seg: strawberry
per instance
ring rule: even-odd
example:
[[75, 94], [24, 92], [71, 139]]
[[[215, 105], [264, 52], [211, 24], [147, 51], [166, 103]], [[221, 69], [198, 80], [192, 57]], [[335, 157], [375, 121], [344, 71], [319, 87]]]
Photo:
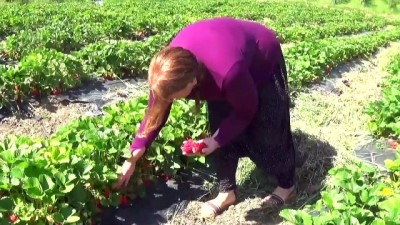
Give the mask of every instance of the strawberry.
[[109, 188], [105, 188], [104, 192], [104, 196], [107, 198], [109, 198], [111, 193], [111, 190]]
[[14, 223], [15, 222], [18, 220], [18, 216], [16, 215], [10, 215], [9, 218], [10, 221]]
[[161, 176], [161, 177], [165, 182], [171, 179], [171, 176], [167, 174], [163, 173]]
[[59, 89], [55, 89], [52, 91], [53, 95], [57, 95], [61, 94], [61, 90]]
[[191, 139], [186, 140], [188, 141], [183, 142], [182, 149], [184, 153], [188, 154], [192, 154], [193, 152], [193, 150], [195, 146], [194, 146], [195, 144], [193, 140]]
[[202, 153], [202, 149], [208, 146], [206, 144], [205, 142], [196, 142], [194, 148], [195, 146], [195, 153], [201, 154]]
[[203, 141], [199, 142], [195, 142], [191, 139], [189, 139], [183, 143], [182, 148], [184, 153], [189, 154], [195, 153], [197, 154], [201, 154], [203, 148], [207, 147], [207, 146]]
[[129, 205], [129, 200], [127, 196], [123, 195], [120, 197], [120, 204], [123, 206], [125, 206]]
[[398, 142], [396, 140], [390, 139], [389, 140], [389, 144], [392, 149], [396, 150], [398, 147]]

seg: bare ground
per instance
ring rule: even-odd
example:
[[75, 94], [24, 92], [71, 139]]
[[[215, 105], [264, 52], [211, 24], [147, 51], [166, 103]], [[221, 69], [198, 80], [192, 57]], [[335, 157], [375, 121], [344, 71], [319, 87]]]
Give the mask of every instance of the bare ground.
[[[295, 107], [291, 115], [295, 143], [298, 149], [303, 152], [308, 152], [310, 156], [304, 166], [296, 172], [300, 192], [297, 203], [288, 207], [299, 208], [316, 200], [321, 189], [328, 182], [327, 171], [335, 165], [347, 163], [354, 158], [354, 148], [369, 136], [367, 125], [368, 117], [362, 112], [369, 102], [379, 99], [381, 92], [380, 85], [388, 73], [383, 69], [390, 59], [400, 48], [400, 42], [392, 43], [388, 48], [383, 48], [376, 54], [368, 60], [357, 60], [333, 70], [329, 81], [330, 85], [322, 83], [311, 88], [309, 92], [300, 94], [295, 100]], [[239, 191], [239, 203], [231, 207], [221, 215], [212, 220], [203, 220], [199, 218], [199, 210], [201, 206], [201, 201], [191, 202], [186, 210], [181, 214], [174, 217], [168, 224], [173, 225], [191, 224], [189, 225], [206, 224], [224, 225], [229, 224], [269, 225], [274, 224], [285, 224], [278, 215], [266, 215], [259, 207], [261, 199], [272, 191], [275, 183], [270, 179], [264, 178], [251, 162], [246, 158], [241, 161], [237, 173], [238, 182], [240, 186]], [[216, 192], [214, 187], [211, 191], [211, 196], [215, 196]]]
[[[93, 113], [96, 109], [95, 105], [90, 103], [67, 103], [64, 101], [60, 101], [56, 96], [49, 96], [41, 99], [40, 103], [35, 101], [29, 105], [29, 114], [34, 115], [29, 117], [17, 113], [0, 121], [0, 141], [7, 137], [9, 135], [27, 135], [31, 137], [41, 137], [46, 138], [50, 136], [54, 133], [61, 127], [83, 116], [88, 116], [93, 115]], [[106, 92], [102, 95], [102, 99], [111, 100], [108, 104], [114, 103], [118, 101], [123, 101], [143, 95], [146, 88], [146, 84], [138, 83], [134, 85], [126, 83], [126, 87]]]

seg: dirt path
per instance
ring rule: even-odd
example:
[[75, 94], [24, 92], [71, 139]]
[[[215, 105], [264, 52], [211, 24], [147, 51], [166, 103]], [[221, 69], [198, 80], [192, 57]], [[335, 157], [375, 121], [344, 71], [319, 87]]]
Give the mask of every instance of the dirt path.
[[[400, 42], [392, 43], [388, 48], [383, 48], [369, 60], [359, 60], [335, 69], [332, 73], [331, 79], [325, 84], [316, 85], [307, 93], [301, 93], [295, 101], [295, 107], [291, 114], [295, 143], [299, 150], [311, 154], [304, 167], [297, 171], [297, 176], [300, 193], [298, 201], [293, 207], [300, 207], [316, 199], [326, 177], [327, 171], [335, 165], [354, 156], [353, 151], [357, 145], [368, 137], [367, 122], [368, 118], [363, 112], [365, 106], [370, 102], [379, 98], [381, 93], [379, 85], [388, 74], [384, 71], [384, 67], [392, 56], [400, 50]], [[175, 217], [168, 225], [199, 224], [215, 225], [238, 224], [254, 225], [259, 224], [285, 224], [276, 216], [270, 216], [263, 214], [259, 206], [260, 201], [273, 187], [271, 182], [259, 175], [259, 171], [253, 170], [254, 166], [248, 159], [242, 160], [237, 173], [238, 183], [241, 184], [239, 197], [240, 201], [236, 206], [232, 206], [224, 213], [213, 220], [203, 221], [198, 218], [201, 202], [191, 202], [184, 213]]]
[[[86, 115], [90, 116], [96, 113], [92, 113], [97, 110], [95, 104], [91, 103], [66, 103], [52, 96], [41, 99], [41, 103], [35, 102], [29, 109], [34, 116], [28, 118], [15, 115], [7, 117], [0, 122], [0, 141], [4, 139], [8, 135], [27, 135], [31, 137], [41, 137], [45, 138], [51, 135], [61, 127], [76, 119]], [[126, 84], [126, 87], [106, 92], [100, 97], [105, 100], [110, 100], [109, 104], [119, 101], [123, 101], [143, 95], [145, 92], [146, 83], [137, 83], [137, 85]]]

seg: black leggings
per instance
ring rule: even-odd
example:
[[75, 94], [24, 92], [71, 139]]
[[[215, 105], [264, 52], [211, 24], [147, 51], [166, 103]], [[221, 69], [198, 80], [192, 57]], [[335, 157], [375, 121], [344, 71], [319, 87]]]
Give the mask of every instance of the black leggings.
[[[239, 158], [244, 157], [249, 157], [257, 166], [266, 172], [276, 177], [279, 186], [283, 188], [289, 188], [293, 186], [295, 182], [295, 151], [291, 132], [289, 106], [289, 96], [287, 86], [287, 75], [284, 60], [282, 60], [279, 72], [274, 75], [272, 81], [263, 88], [259, 93], [259, 108], [253, 120], [246, 130], [228, 145], [216, 150], [214, 154], [216, 166], [220, 192], [227, 192], [236, 189], [236, 181], [235, 176]], [[208, 116], [212, 134], [218, 129], [221, 122], [231, 111], [229, 104], [223, 101], [208, 101]]]

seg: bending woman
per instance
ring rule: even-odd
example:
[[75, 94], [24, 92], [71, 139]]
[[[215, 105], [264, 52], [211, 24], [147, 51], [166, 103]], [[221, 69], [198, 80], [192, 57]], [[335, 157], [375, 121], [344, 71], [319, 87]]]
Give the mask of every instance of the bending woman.
[[156, 137], [168, 118], [173, 100], [183, 98], [207, 101], [210, 126], [213, 136], [202, 140], [209, 146], [203, 150], [203, 155], [215, 154], [219, 187], [219, 193], [216, 198], [205, 203], [202, 208], [202, 215], [207, 217], [217, 215], [236, 202], [236, 183], [235, 176], [239, 158], [248, 157], [260, 168], [277, 178], [278, 185], [272, 193], [263, 199], [262, 204], [266, 208], [278, 210], [288, 201], [295, 197], [295, 155], [290, 124], [288, 87], [285, 63], [280, 44], [274, 32], [255, 22], [226, 18], [215, 18], [196, 22], [186, 27], [177, 34], [170, 44], [154, 56], [150, 64], [148, 77], [150, 89], [150, 96], [148, 110], [131, 147], [132, 158], [124, 163], [122, 174], [116, 186], [117, 188], [127, 184], [135, 168], [135, 164]]

